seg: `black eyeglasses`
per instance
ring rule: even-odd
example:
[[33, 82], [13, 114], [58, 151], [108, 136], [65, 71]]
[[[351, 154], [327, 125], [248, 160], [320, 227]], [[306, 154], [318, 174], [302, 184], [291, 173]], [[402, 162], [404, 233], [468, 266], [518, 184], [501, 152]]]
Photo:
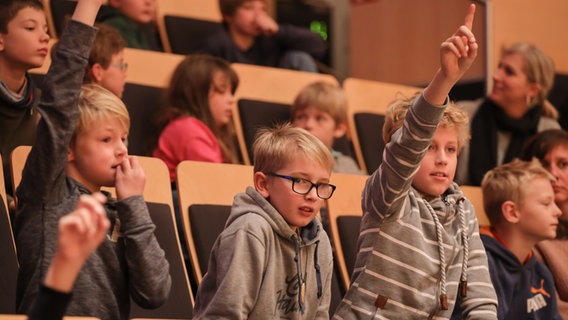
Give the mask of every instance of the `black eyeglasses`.
[[315, 186], [317, 196], [322, 199], [326, 200], [330, 198], [333, 194], [337, 186], [331, 184], [325, 183], [319, 183], [315, 184], [310, 181], [306, 179], [277, 174], [275, 173], [268, 173], [268, 175], [285, 179], [292, 181], [292, 190], [296, 193], [302, 195], [307, 195]]

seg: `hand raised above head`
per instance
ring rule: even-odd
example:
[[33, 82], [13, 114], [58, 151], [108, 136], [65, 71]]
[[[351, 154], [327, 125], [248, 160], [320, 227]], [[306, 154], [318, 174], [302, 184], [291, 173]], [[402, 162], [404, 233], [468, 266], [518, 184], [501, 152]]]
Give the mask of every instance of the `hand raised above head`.
[[476, 9], [475, 4], [471, 4], [466, 15], [464, 24], [459, 27], [452, 36], [447, 39], [441, 44], [440, 61], [441, 70], [444, 75], [450, 79], [455, 79], [455, 81], [462, 77], [465, 72], [470, 68], [477, 55], [478, 49], [478, 45], [475, 37], [471, 29], [473, 25], [475, 10]]
[[475, 10], [475, 4], [471, 4], [465, 17], [465, 22], [447, 39], [440, 45], [440, 67], [432, 80], [424, 92], [424, 96], [426, 100], [435, 105], [439, 105], [443, 104], [450, 90], [471, 66], [477, 56], [478, 46], [474, 35], [471, 29], [473, 25]]

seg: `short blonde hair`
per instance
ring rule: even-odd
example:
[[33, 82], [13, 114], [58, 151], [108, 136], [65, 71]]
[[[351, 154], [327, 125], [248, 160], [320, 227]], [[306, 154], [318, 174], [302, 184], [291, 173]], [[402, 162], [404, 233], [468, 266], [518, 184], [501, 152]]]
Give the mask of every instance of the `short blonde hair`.
[[84, 84], [81, 89], [78, 104], [80, 115], [71, 141], [75, 141], [76, 137], [87, 131], [101, 120], [112, 119], [117, 119], [128, 133], [130, 126], [130, 119], [129, 114], [122, 100], [108, 90], [97, 84]]
[[486, 173], [481, 184], [483, 196], [483, 206], [491, 225], [495, 226], [502, 221], [503, 217], [501, 208], [504, 201], [511, 201], [517, 204], [522, 205], [524, 199], [523, 186], [535, 179], [540, 178], [548, 179], [552, 182], [556, 179], [546, 170], [535, 157], [530, 161], [524, 161], [517, 159], [505, 164], [496, 167]]
[[318, 138], [301, 128], [293, 127], [289, 122], [272, 128], [264, 128], [259, 131], [253, 145], [254, 168], [254, 172], [273, 173], [285, 166], [288, 163], [299, 157], [304, 157], [322, 166], [331, 171], [334, 163], [333, 158], [329, 150]]
[[[402, 126], [408, 110], [419, 96], [422, 93], [418, 92], [412, 98], [404, 97], [394, 100], [388, 107], [385, 116], [385, 122], [383, 128], [383, 141], [387, 144], [391, 140], [393, 133]], [[446, 128], [456, 128], [458, 135], [458, 145], [460, 152], [470, 139], [469, 124], [469, 118], [466, 112], [462, 110], [451, 101], [445, 109], [439, 125]]]
[[329, 114], [334, 120], [338, 124], [347, 122], [347, 99], [345, 93], [339, 86], [321, 81], [317, 81], [305, 86], [296, 97], [291, 109], [292, 119], [300, 111], [310, 107], [314, 107], [321, 111]]

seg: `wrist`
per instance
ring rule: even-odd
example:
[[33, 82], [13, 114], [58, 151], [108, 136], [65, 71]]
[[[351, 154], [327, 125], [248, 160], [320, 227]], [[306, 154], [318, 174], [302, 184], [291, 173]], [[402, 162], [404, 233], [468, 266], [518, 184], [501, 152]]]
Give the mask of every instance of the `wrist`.
[[45, 286], [54, 290], [66, 293], [70, 293], [77, 276], [82, 267], [84, 260], [82, 259], [69, 259], [56, 254], [50, 265], [44, 281]]

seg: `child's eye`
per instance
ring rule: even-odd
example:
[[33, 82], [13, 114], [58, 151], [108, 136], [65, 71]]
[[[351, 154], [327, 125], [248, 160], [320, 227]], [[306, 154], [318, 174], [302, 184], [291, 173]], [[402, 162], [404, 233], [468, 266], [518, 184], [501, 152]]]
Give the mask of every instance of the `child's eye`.
[[106, 137], [108, 138], [103, 138], [101, 141], [105, 143], [111, 142], [109, 141], [111, 140], [110, 137]]
[[557, 165], [559, 169], [564, 169], [568, 166], [568, 162], [564, 161], [559, 161]]
[[448, 147], [447, 150], [448, 153], [453, 153], [457, 152], [457, 148], [455, 147]]

